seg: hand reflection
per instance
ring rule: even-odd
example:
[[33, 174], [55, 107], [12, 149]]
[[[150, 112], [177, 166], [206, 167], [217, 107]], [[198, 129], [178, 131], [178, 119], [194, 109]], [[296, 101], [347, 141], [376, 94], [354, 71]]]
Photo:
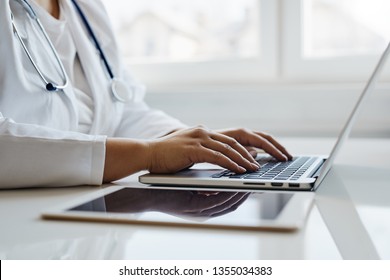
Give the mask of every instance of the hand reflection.
[[157, 211], [176, 215], [198, 217], [212, 217], [226, 214], [235, 210], [246, 200], [250, 193], [240, 192], [201, 192], [181, 190], [137, 189], [125, 188], [118, 192], [115, 192], [105, 197], [106, 208], [108, 212], [125, 212], [132, 213], [150, 211]]

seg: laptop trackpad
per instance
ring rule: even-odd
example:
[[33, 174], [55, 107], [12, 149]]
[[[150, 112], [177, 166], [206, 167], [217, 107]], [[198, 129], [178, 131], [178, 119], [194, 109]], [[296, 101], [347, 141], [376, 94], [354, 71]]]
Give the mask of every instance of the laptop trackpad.
[[[199, 168], [193, 169], [192, 168], [190, 169], [184, 170], [180, 172], [176, 173], [175, 172], [175, 177], [179, 177], [183, 178], [184, 177], [197, 178], [201, 178], [210, 177], [214, 175], [223, 171], [223, 169], [197, 169]], [[162, 176], [164, 175], [160, 175], [158, 176]]]

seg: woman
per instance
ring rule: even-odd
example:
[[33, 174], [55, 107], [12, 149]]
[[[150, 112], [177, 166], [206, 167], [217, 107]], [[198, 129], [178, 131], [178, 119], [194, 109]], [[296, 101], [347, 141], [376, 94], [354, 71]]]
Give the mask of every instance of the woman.
[[[142, 170], [159, 173], [175, 172], [199, 162], [210, 162], [239, 173], [258, 170], [259, 166], [252, 156], [256, 148], [261, 148], [282, 162], [291, 158], [291, 154], [269, 135], [244, 129], [232, 129], [215, 132], [202, 127], [189, 128], [177, 120], [159, 111], [150, 109], [143, 100], [143, 88], [126, 71], [119, 54], [111, 26], [103, 5], [100, 1], [79, 0], [75, 3], [71, 0], [1, 0], [0, 15], [0, 124], [0, 188], [47, 186], [98, 185], [116, 180]], [[81, 8], [93, 30], [116, 77], [125, 83], [132, 101], [120, 103], [110, 91], [110, 79], [88, 31], [76, 6]], [[55, 81], [69, 81], [64, 90], [48, 91], [27, 55], [20, 41], [24, 42], [45, 77]], [[53, 52], [34, 19], [23, 6], [29, 3], [42, 23], [62, 62], [64, 71], [60, 67]]]

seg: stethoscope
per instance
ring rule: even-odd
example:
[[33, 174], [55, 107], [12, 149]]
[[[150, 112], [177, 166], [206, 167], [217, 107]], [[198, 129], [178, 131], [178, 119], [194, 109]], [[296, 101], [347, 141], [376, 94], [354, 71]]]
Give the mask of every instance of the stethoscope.
[[[37, 24], [49, 46], [60, 68], [62, 79], [62, 85], [52, 82], [47, 79], [34, 60], [31, 54], [20, 35], [14, 21], [14, 17], [11, 12], [11, 19], [14, 33], [17, 37], [28, 58], [44, 84], [47, 91], [52, 92], [64, 90], [68, 85], [68, 78], [65, 69], [53, 44], [49, 38], [48, 35], [34, 10], [27, 0], [15, 0], [23, 6], [27, 13]], [[107, 71], [110, 79], [110, 87], [112, 95], [117, 101], [124, 102], [130, 102], [134, 97], [133, 90], [129, 87], [121, 80], [115, 77], [106, 57], [103, 50], [100, 45], [85, 15], [76, 1], [77, 0], [71, 0], [80, 16], [80, 17], [97, 49]]]

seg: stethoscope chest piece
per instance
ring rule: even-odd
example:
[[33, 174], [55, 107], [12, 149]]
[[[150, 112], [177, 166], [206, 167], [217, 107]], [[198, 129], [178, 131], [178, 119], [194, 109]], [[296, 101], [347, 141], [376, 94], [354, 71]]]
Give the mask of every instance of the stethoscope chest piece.
[[115, 78], [111, 80], [111, 91], [114, 98], [116, 100], [120, 102], [127, 103], [133, 100], [135, 96], [134, 90], [130, 87], [123, 81], [119, 79]]

